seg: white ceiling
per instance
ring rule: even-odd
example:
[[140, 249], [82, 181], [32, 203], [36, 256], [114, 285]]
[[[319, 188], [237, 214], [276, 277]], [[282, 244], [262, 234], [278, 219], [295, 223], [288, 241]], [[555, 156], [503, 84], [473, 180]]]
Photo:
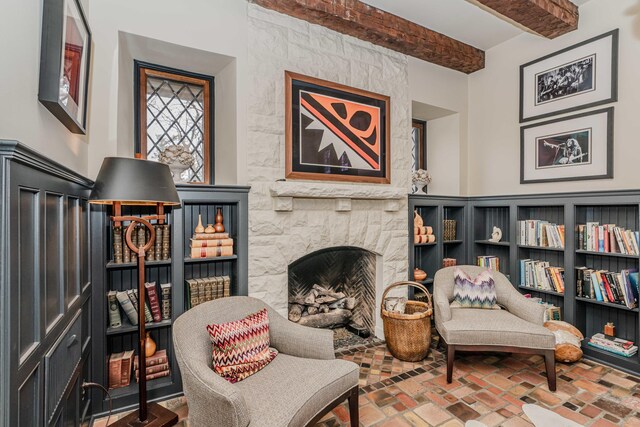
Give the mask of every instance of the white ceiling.
[[[433, 30], [481, 49], [486, 50], [522, 33], [521, 29], [497, 17], [466, 0], [362, 0], [375, 7], [394, 14]], [[590, 0], [572, 0], [574, 4], [580, 6]]]

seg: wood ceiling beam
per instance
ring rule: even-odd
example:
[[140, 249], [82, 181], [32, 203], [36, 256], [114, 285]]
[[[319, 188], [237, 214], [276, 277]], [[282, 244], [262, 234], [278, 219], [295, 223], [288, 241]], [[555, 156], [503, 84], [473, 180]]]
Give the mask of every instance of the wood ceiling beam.
[[557, 37], [572, 31], [578, 28], [579, 14], [578, 7], [569, 0], [468, 0], [503, 17], [517, 25], [550, 39]]
[[412, 22], [364, 3], [358, 0], [249, 0], [257, 5], [343, 33], [401, 53], [465, 73], [470, 73], [484, 68], [484, 51]]

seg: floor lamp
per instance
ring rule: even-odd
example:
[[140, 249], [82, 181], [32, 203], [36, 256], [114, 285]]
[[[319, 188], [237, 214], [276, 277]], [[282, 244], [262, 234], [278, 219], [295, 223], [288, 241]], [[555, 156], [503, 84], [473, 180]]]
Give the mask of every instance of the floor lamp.
[[[155, 239], [155, 230], [150, 221], [156, 221], [162, 225], [165, 220], [164, 207], [180, 205], [180, 200], [168, 166], [157, 162], [127, 158], [109, 157], [104, 159], [90, 196], [90, 204], [113, 205], [113, 215], [111, 219], [115, 226], [120, 226], [122, 222], [131, 221], [126, 230], [126, 244], [138, 258], [138, 321], [139, 399], [139, 410], [110, 425], [120, 427], [130, 426], [165, 427], [176, 425], [179, 416], [156, 403], [148, 404], [146, 390], [145, 319], [145, 254], [151, 247]], [[122, 205], [147, 206], [155, 206], [157, 211], [155, 215], [139, 216], [122, 215], [121, 209]], [[132, 243], [131, 236], [138, 223], [149, 229], [149, 241], [139, 242], [137, 247]]]

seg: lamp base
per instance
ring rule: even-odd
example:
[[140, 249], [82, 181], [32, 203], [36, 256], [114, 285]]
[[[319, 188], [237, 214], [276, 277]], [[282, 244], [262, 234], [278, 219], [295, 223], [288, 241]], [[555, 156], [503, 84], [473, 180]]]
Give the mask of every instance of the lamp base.
[[109, 427], [167, 427], [174, 426], [178, 421], [178, 415], [156, 403], [148, 403], [148, 413], [147, 420], [143, 422], [140, 421], [138, 417], [139, 414], [137, 410], [123, 418], [118, 420], [114, 423], [110, 424]]

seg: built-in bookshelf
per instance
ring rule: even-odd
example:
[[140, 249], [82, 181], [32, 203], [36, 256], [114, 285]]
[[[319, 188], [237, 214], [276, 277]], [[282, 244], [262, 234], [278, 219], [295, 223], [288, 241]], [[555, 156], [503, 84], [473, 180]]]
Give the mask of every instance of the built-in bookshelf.
[[[581, 246], [580, 226], [588, 223], [613, 224], [628, 232], [640, 231], [640, 190], [628, 191], [485, 197], [469, 197], [409, 196], [410, 207], [427, 207], [438, 212], [445, 218], [445, 212], [453, 213], [446, 208], [452, 204], [463, 212], [464, 233], [468, 238], [459, 243], [438, 242], [434, 249], [434, 260], [425, 264], [430, 268], [440, 268], [441, 259], [454, 250], [466, 255], [459, 258], [458, 264], [476, 264], [477, 256], [497, 256], [500, 260], [500, 271], [509, 277], [514, 287], [523, 294], [528, 294], [561, 308], [561, 318], [578, 327], [586, 338], [583, 342], [583, 350], [586, 357], [636, 374], [640, 374], [640, 356], [625, 357], [587, 346], [588, 339], [595, 334], [602, 332], [605, 323], [614, 322], [618, 337], [638, 343], [640, 339], [640, 310], [620, 303], [605, 302], [579, 295], [576, 268], [583, 267], [617, 273], [629, 269], [640, 269], [640, 256], [628, 251], [604, 252], [599, 248]], [[544, 289], [524, 286], [520, 283], [523, 260], [540, 261], [563, 271], [564, 292], [558, 292], [556, 288]], [[562, 247], [546, 245], [543, 239], [534, 244], [520, 238], [520, 221], [537, 221], [564, 228], [564, 243]], [[422, 257], [428, 256], [419, 251], [409, 240], [410, 268], [424, 262]], [[498, 242], [489, 241], [494, 225], [502, 229], [502, 239]], [[428, 271], [430, 278], [436, 271]]]
[[[427, 278], [421, 282], [431, 293], [435, 273], [442, 267], [444, 258], [455, 258], [458, 264], [463, 264], [467, 262], [466, 246], [467, 226], [467, 205], [464, 199], [452, 197], [430, 197], [426, 199], [418, 197], [409, 197], [410, 224], [413, 231], [413, 212], [417, 211], [422, 217], [425, 225], [432, 227], [436, 239], [434, 243], [422, 244], [416, 244], [414, 239], [413, 232], [411, 232], [409, 247], [409, 262], [410, 266], [409, 280], [414, 280], [413, 273], [415, 267], [424, 270], [427, 274]], [[447, 227], [454, 227], [455, 233], [450, 229], [445, 233], [445, 221], [449, 221]], [[409, 295], [413, 295], [412, 288]]]
[[[247, 239], [248, 230], [247, 203], [248, 187], [238, 187], [185, 185], [177, 187], [182, 206], [166, 210], [167, 222], [170, 228], [170, 259], [147, 261], [145, 265], [146, 282], [156, 282], [158, 298], [162, 298], [160, 284], [171, 283], [171, 317], [157, 322], [146, 323], [146, 329], [156, 343], [157, 349], [166, 349], [171, 375], [148, 381], [147, 386], [149, 400], [180, 393], [182, 389], [180, 375], [173, 351], [171, 326], [174, 320], [187, 309], [185, 283], [187, 279], [215, 276], [230, 276], [230, 295], [247, 295]], [[94, 295], [92, 308], [95, 319], [104, 319], [93, 323], [95, 336], [100, 338], [93, 341], [93, 354], [102, 356], [93, 358], [93, 377], [106, 387], [108, 383], [108, 358], [110, 354], [130, 350], [137, 350], [138, 328], [129, 322], [125, 313], [121, 310], [122, 326], [110, 327], [106, 295], [109, 290], [124, 291], [137, 288], [137, 264], [133, 262], [123, 263], [114, 263], [113, 244], [113, 225], [108, 218], [112, 213], [108, 207], [94, 206], [92, 210], [92, 237], [93, 243], [92, 259]], [[223, 213], [225, 231], [234, 239], [232, 256], [201, 258], [191, 258], [190, 242], [200, 214], [204, 225], [215, 223], [215, 216], [218, 209]], [[137, 403], [137, 383], [133, 377], [129, 386], [110, 390], [114, 409], [122, 408]], [[123, 208], [123, 214], [146, 215], [155, 213], [153, 208]], [[108, 410], [108, 400], [95, 398], [93, 412], [100, 413]]]

